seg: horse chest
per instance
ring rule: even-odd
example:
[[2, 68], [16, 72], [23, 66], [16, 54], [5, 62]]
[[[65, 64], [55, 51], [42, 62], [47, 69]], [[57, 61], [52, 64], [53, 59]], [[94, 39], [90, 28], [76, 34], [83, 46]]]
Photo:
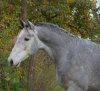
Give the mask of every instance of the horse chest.
[[65, 88], [66, 89], [67, 89], [71, 80], [68, 76], [68, 74], [67, 76], [64, 72], [57, 69], [56, 70], [56, 76], [57, 80], [61, 86]]

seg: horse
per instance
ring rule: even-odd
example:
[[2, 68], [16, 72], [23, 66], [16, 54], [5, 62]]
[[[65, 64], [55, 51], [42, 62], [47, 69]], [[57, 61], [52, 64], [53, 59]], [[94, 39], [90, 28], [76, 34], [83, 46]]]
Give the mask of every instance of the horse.
[[60, 86], [64, 88], [67, 91], [91, 91], [95, 90], [96, 91], [100, 91], [100, 45], [93, 42], [85, 39], [79, 38], [76, 36], [71, 35], [69, 32], [65, 32], [63, 28], [62, 28], [57, 25], [50, 23], [33, 23], [29, 21], [25, 22], [26, 21], [20, 21], [20, 26], [21, 30], [17, 37], [16, 43], [15, 44], [13, 48], [9, 57], [8, 58], [8, 62], [14, 67], [18, 67], [22, 61], [23, 61], [29, 57], [31, 55], [36, 54], [38, 50], [42, 49], [46, 51], [53, 61], [53, 62], [55, 66], [55, 71], [56, 77]]

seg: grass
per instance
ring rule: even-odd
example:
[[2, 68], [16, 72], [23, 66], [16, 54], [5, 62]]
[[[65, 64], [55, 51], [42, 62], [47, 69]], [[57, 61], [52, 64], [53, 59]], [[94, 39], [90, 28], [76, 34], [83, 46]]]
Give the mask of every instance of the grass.
[[54, 90], [52, 91], [66, 91], [58, 85], [54, 88]]

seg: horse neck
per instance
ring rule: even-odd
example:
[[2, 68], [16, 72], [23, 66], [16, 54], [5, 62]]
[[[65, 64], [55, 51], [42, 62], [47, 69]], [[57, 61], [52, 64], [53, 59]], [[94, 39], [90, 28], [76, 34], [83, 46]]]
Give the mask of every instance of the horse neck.
[[71, 38], [70, 36], [66, 34], [67, 35], [61, 35], [58, 33], [53, 32], [44, 30], [43, 28], [42, 30], [38, 31], [38, 35], [39, 39], [48, 47], [44, 47], [44, 48], [48, 53], [51, 57], [52, 56], [53, 59], [56, 60], [60, 59], [62, 55], [65, 56], [63, 54], [65, 50], [66, 53], [67, 49], [66, 47], [68, 43], [72, 40], [72, 36]]

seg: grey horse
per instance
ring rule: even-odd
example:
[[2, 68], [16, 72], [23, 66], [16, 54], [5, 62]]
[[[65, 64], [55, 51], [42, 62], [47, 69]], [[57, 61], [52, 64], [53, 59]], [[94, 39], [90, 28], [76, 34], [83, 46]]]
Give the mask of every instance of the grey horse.
[[29, 55], [35, 54], [39, 49], [44, 49], [52, 59], [55, 65], [56, 71], [56, 77], [60, 85], [67, 91], [100, 91], [100, 45], [92, 42], [88, 40], [79, 38], [75, 36], [70, 35], [70, 33], [66, 32], [63, 31], [63, 29], [56, 25], [49, 23], [34, 23], [34, 24], [29, 21], [27, 22], [21, 21], [21, 31], [17, 37], [17, 40], [13, 49], [8, 59], [8, 60], [12, 66], [19, 66], [22, 61], [29, 57]]

